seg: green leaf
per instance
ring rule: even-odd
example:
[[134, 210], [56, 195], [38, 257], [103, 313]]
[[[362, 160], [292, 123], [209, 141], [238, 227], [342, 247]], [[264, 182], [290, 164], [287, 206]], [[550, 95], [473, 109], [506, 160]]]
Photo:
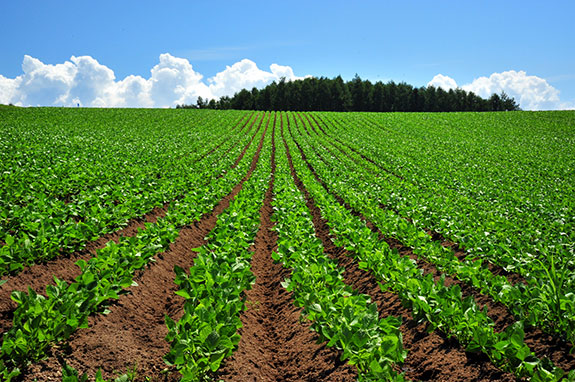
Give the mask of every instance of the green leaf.
[[186, 299], [191, 299], [191, 295], [185, 290], [181, 289], [183, 290], [179, 290], [173, 293], [180, 296]]
[[220, 338], [219, 334], [215, 331], [212, 331], [208, 336], [206, 339], [205, 344], [211, 352], [212, 351], [216, 348], [219, 339]]

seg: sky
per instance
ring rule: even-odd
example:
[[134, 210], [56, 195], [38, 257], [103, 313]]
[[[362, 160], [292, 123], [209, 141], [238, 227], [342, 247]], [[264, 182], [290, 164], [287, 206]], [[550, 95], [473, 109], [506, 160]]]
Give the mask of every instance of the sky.
[[282, 77], [292, 80], [309, 76], [351, 79], [356, 75], [372, 81], [402, 81], [418, 87], [432, 85], [447, 89], [459, 87], [485, 97], [504, 91], [515, 98], [524, 110], [575, 109], [575, 1], [456, 0], [414, 1], [337, 1], [171, 1], [167, 2], [122, 0], [89, 2], [23, 0], [19, 1], [1, 0], [0, 5], [0, 34], [3, 38], [0, 50], [0, 103], [27, 106], [167, 107], [196, 102], [198, 96], [211, 99], [233, 94], [243, 88], [262, 87]]

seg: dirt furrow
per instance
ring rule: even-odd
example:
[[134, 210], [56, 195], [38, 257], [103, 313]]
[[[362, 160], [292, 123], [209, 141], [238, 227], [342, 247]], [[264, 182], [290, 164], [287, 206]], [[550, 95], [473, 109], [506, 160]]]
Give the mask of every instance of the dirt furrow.
[[[409, 257], [415, 261], [425, 274], [429, 273], [433, 274], [435, 281], [439, 280], [442, 274], [434, 265], [414, 254], [412, 248], [406, 246], [398, 240], [394, 238], [385, 237], [381, 231], [370, 221], [366, 217], [351, 206], [329, 187], [319, 176], [312, 165], [308, 160], [299, 143], [293, 139], [301, 154], [304, 162], [313, 175], [317, 182], [342, 205], [355, 216], [363, 220], [372, 231], [378, 234], [380, 240], [384, 240], [391, 248], [397, 250], [401, 255]], [[474, 288], [458, 280], [447, 275], [444, 275], [446, 285], [452, 285], [456, 284], [460, 286], [464, 297], [471, 295], [475, 298], [480, 307], [487, 307], [489, 316], [494, 320], [496, 331], [501, 331], [516, 321], [514, 319], [505, 306], [492, 300], [489, 296], [484, 295]], [[320, 159], [326, 161], [319, 152], [315, 152]]]
[[251, 290], [246, 292], [246, 310], [241, 317], [243, 326], [240, 330], [241, 338], [238, 348], [226, 363], [218, 374], [218, 379], [229, 381], [351, 381], [356, 379], [355, 371], [352, 367], [339, 360], [341, 355], [334, 349], [318, 343], [318, 335], [309, 329], [309, 323], [300, 323], [301, 309], [294, 306], [292, 302], [292, 294], [281, 287], [281, 282], [290, 275], [289, 271], [283, 268], [281, 264], [274, 264], [270, 254], [277, 249], [277, 233], [271, 230], [274, 224], [271, 220], [273, 210], [271, 205], [275, 170], [275, 142], [272, 137], [272, 176], [260, 214], [261, 225], [256, 237], [251, 265], [251, 270], [256, 276], [256, 281]]
[[111, 378], [134, 368], [138, 376], [135, 381], [175, 381], [180, 379], [180, 375], [164, 364], [163, 357], [169, 350], [169, 344], [165, 339], [167, 329], [164, 319], [166, 314], [175, 319], [179, 319], [183, 313], [184, 299], [174, 294], [178, 289], [174, 281], [175, 276], [174, 265], [187, 269], [192, 266], [195, 256], [193, 249], [205, 244], [205, 238], [215, 226], [219, 214], [228, 207], [230, 202], [240, 191], [244, 182], [251, 176], [257, 164], [267, 130], [266, 126], [248, 172], [229, 194], [221, 200], [211, 212], [203, 216], [200, 221], [181, 229], [179, 236], [166, 252], [157, 255], [154, 262], [146, 269], [139, 272], [135, 279], [139, 286], [128, 288], [128, 294], [123, 295], [110, 308], [109, 315], [95, 315], [89, 318], [89, 328], [79, 330], [70, 337], [66, 344], [53, 348], [51, 356], [46, 360], [33, 365], [24, 373], [22, 381], [31, 382], [38, 380], [45, 381], [61, 381], [61, 370], [63, 362], [75, 368], [81, 373], [86, 372], [92, 376], [101, 368], [105, 378]]
[[[26, 268], [17, 275], [4, 277], [7, 282], [0, 286], [0, 333], [4, 333], [12, 326], [13, 314], [18, 305], [9, 297], [13, 291], [25, 291], [29, 288], [40, 294], [45, 294], [45, 288], [49, 285], [54, 285], [54, 276], [69, 283], [73, 282], [80, 273], [80, 268], [74, 264], [80, 259], [87, 260], [96, 255], [97, 250], [101, 249], [110, 241], [118, 242], [120, 237], [126, 237], [135, 236], [139, 229], [145, 229], [145, 223], [154, 223], [165, 216], [170, 203], [166, 203], [163, 207], [157, 207], [142, 217], [130, 220], [125, 228], [103, 236], [92, 242], [88, 242], [85, 248], [80, 251], [64, 256], [59, 257], [46, 263], [35, 264]], [[257, 135], [256, 131], [230, 169], [235, 168], [243, 157]], [[254, 125], [255, 119], [250, 126]]]
[[156, 207], [150, 212], [139, 218], [130, 220], [125, 228], [102, 236], [96, 240], [88, 243], [85, 248], [80, 251], [65, 256], [61, 256], [46, 263], [36, 264], [26, 268], [17, 275], [5, 277], [6, 283], [0, 286], [0, 333], [3, 333], [12, 326], [13, 311], [16, 309], [17, 305], [10, 297], [13, 290], [26, 291], [29, 287], [38, 293], [43, 294], [47, 285], [54, 285], [54, 276], [71, 283], [80, 273], [80, 268], [74, 264], [80, 259], [87, 260], [95, 255], [97, 250], [102, 248], [110, 241], [118, 242], [119, 238], [123, 236], [135, 236], [139, 229], [145, 229], [145, 223], [154, 223], [166, 215], [168, 203], [162, 207]]
[[403, 317], [403, 323], [400, 328], [403, 335], [404, 346], [408, 351], [408, 356], [401, 368], [409, 379], [426, 381], [427, 380], [456, 381], [468, 380], [481, 381], [515, 381], [513, 376], [498, 369], [491, 363], [487, 357], [481, 354], [466, 352], [456, 340], [448, 338], [438, 331], [427, 333], [427, 325], [414, 320], [409, 309], [402, 306], [400, 298], [396, 294], [388, 292], [382, 292], [374, 276], [358, 267], [356, 262], [345, 249], [337, 247], [333, 244], [327, 221], [321, 217], [321, 212], [295, 172], [289, 151], [288, 156], [293, 176], [299, 189], [303, 192], [312, 215], [316, 233], [322, 242], [325, 251], [345, 269], [344, 275], [346, 282], [359, 292], [368, 294], [377, 305], [381, 317], [392, 315]]
[[[575, 355], [570, 353], [571, 345], [558, 336], [548, 334], [536, 327], [528, 326], [525, 329], [525, 342], [539, 358], [549, 358], [556, 365], [566, 371], [575, 370]], [[391, 248], [397, 250], [401, 255], [409, 257], [415, 261], [425, 274], [431, 273], [437, 282], [443, 274], [431, 263], [413, 253], [412, 248], [406, 246], [398, 240], [394, 238], [385, 237], [376, 226], [342, 199], [339, 195], [332, 191], [326, 183], [319, 177], [303, 152], [298, 142], [293, 139], [301, 153], [305, 163], [312, 173], [317, 182], [321, 184], [336, 200], [354, 215], [362, 219], [371, 230], [379, 235], [380, 240], [384, 240]], [[482, 294], [477, 288], [445, 274], [445, 285], [458, 285], [461, 289], [463, 297], [473, 296], [479, 307], [487, 309], [487, 314], [494, 322], [496, 331], [502, 331], [516, 321], [506, 306], [493, 300], [490, 296]], [[441, 244], [459, 252], [464, 252], [457, 244], [449, 242], [439, 234], [428, 233], [437, 241], [442, 240]], [[314, 147], [315, 154], [327, 164], [326, 160]], [[510, 276], [518, 275], [509, 273]]]
[[[525, 326], [525, 342], [539, 358], [548, 358], [557, 366], [566, 371], [575, 370], [575, 354], [571, 353], [572, 345], [559, 336], [543, 332], [540, 328], [532, 326]], [[502, 331], [516, 321], [513, 315], [506, 306], [493, 300], [490, 296], [482, 294], [478, 289], [453, 277], [445, 275], [445, 285], [452, 285], [456, 284], [460, 286], [463, 297], [472, 296], [481, 308], [487, 308], [487, 312], [495, 324], [495, 331]], [[411, 257], [424, 272], [433, 274], [436, 282], [442, 274], [434, 265], [414, 254], [412, 248], [406, 246], [397, 239], [385, 237], [375, 225], [345, 202], [342, 198], [330, 189], [317, 174], [305, 157], [305, 153], [302, 153], [305, 162], [317, 181], [341, 204], [353, 214], [364, 220], [369, 228], [378, 233], [380, 239], [386, 241], [390, 248], [397, 250], [400, 254]], [[427, 230], [427, 234], [431, 236], [433, 240], [438, 241], [443, 246], [451, 249], [459, 260], [464, 260], [468, 253], [456, 243], [450, 241], [438, 232], [431, 230]], [[504, 275], [511, 284], [527, 283], [521, 275], [507, 271], [503, 268], [487, 261], [487, 268], [495, 275]], [[325, 163], [329, 166], [328, 161], [313, 147], [315, 154]], [[296, 142], [300, 152], [302, 147]], [[401, 217], [410, 222], [409, 218]], [[383, 210], [386, 206], [380, 205]]]

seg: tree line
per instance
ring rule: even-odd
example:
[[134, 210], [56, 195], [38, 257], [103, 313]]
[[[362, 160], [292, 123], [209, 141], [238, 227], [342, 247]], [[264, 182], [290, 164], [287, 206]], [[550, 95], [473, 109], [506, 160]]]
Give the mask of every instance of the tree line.
[[379, 81], [374, 83], [362, 79], [357, 75], [350, 81], [344, 81], [340, 75], [332, 79], [311, 77], [300, 80], [288, 81], [283, 78], [278, 82], [274, 82], [262, 89], [253, 88], [251, 91], [244, 89], [231, 96], [224, 96], [218, 100], [199, 97], [196, 104], [188, 105], [177, 105], [176, 108], [192, 108], [291, 111], [358, 111], [381, 112], [445, 112], [468, 111], [505, 111], [520, 110], [519, 105], [504, 92], [492, 95], [488, 100], [459, 88], [447, 91], [441, 88], [432, 86], [418, 88], [404, 82], [396, 83], [392, 81], [385, 83]]

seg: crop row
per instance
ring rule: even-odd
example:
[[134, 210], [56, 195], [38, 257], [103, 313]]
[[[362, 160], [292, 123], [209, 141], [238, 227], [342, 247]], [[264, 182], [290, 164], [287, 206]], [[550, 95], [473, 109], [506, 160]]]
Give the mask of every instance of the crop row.
[[[315, 144], [314, 151], [322, 160], [317, 162], [316, 170], [324, 175], [323, 179], [339, 178], [338, 182], [331, 182], [330, 188], [347, 201], [352, 207], [366, 216], [388, 237], [395, 237], [405, 244], [413, 248], [417, 255], [429, 260], [441, 270], [477, 288], [497, 301], [503, 303], [517, 317], [522, 319], [526, 324], [539, 326], [547, 331], [559, 333], [573, 343], [575, 338], [575, 295], [569, 292], [568, 269], [554, 262], [553, 258], [546, 264], [537, 264], [541, 277], [528, 277], [522, 282], [512, 284], [506, 277], [494, 275], [484, 264], [487, 260], [469, 256], [464, 259], [457, 258], [451, 249], [443, 246], [427, 234], [425, 230], [401, 217], [393, 210], [378, 208], [382, 200], [386, 200], [387, 195], [398, 192], [388, 177], [378, 177], [366, 171], [360, 172], [357, 164], [359, 160], [356, 153], [334, 142], [312, 134]], [[353, 197], [360, 190], [365, 195], [370, 195], [369, 199]], [[323, 149], [320, 153], [318, 147]]]
[[[269, 132], [263, 139], [265, 149], [260, 152], [257, 166], [251, 175], [242, 185], [242, 189], [230, 203], [229, 207], [219, 216], [215, 227], [207, 237], [208, 243], [197, 249], [197, 255], [188, 275], [182, 268], [176, 268], [176, 283], [180, 288], [177, 294], [185, 298], [183, 316], [176, 322], [167, 316], [166, 321], [169, 331], [166, 338], [171, 344], [171, 349], [165, 358], [168, 364], [175, 365], [182, 374], [182, 380], [196, 381], [208, 378], [210, 372], [216, 372], [225, 357], [229, 356], [238, 344], [240, 337], [236, 330], [242, 326], [239, 315], [244, 309], [244, 291], [250, 288], [255, 279], [250, 270], [250, 261], [252, 253], [249, 249], [253, 244], [259, 225], [259, 214], [267, 184], [271, 175], [270, 163], [271, 149], [270, 144], [271, 138]], [[267, 132], [270, 119], [269, 115], [265, 126]]]
[[[456, 340], [467, 352], [477, 353], [518, 378], [539, 381], [575, 380], [574, 368], [563, 370], [528, 346], [524, 326], [532, 324], [575, 343], [575, 265], [572, 260], [573, 199], [564, 193], [573, 187], [568, 185], [571, 148], [561, 146], [570, 140], [569, 119], [562, 114], [553, 120], [523, 113], [517, 119], [504, 115], [391, 115], [316, 113], [271, 113], [195, 111], [129, 111], [134, 118], [121, 123], [115, 111], [85, 110], [68, 120], [59, 116], [59, 110], [12, 111], [0, 124], [7, 138], [0, 153], [0, 275], [14, 274], [27, 265], [71, 252], [165, 202], [168, 213], [131, 236], [109, 243], [92, 258], [76, 262], [82, 273], [71, 284], [56, 278], [43, 295], [30, 290], [14, 292], [13, 326], [1, 336], [0, 380], [17, 380], [27, 366], [47, 356], [53, 346], [65, 342], [79, 328], [87, 328], [90, 316], [109, 313], [108, 305], [135, 286], [134, 277], [175, 241], [182, 227], [193, 225], [224, 199], [231, 204], [219, 204], [215, 226], [206, 237], [206, 244], [190, 252], [190, 269], [175, 268], [176, 294], [184, 298], [183, 316], [166, 317], [170, 350], [164, 359], [190, 381], [211, 379], [238, 346], [247, 291], [255, 281], [250, 265], [266, 188], [270, 193], [278, 248], [270, 256], [290, 273], [282, 284], [320, 339], [356, 369], [359, 380], [406, 380], [400, 371], [410, 349], [403, 346], [401, 318], [389, 315], [366, 295], [353, 290], [331, 248], [336, 246], [378, 283], [382, 293], [398, 296], [415, 320]], [[473, 297], [481, 293], [481, 298], [503, 303], [517, 321], [500, 330]], [[87, 381], [88, 377], [64, 365], [63, 382]], [[442, 277], [426, 274], [406, 253], [435, 268]], [[465, 249], [464, 257], [437, 239], [438, 233]], [[497, 265], [518, 274], [519, 283], [496, 273]], [[399, 252], [387, 244], [393, 241], [412, 249]], [[466, 298], [460, 284], [477, 288]], [[445, 282], [447, 274], [460, 280], [453, 284]], [[321, 219], [321, 231], [313, 224]]]
[[[194, 177], [196, 186], [181, 199], [171, 204], [165, 217], [152, 224], [148, 223], [145, 230], [140, 230], [135, 237], [122, 238], [118, 244], [111, 242], [94, 257], [87, 262], [81, 261], [77, 264], [83, 269], [81, 274], [72, 285], [56, 279], [56, 285], [46, 287], [46, 297], [31, 290], [27, 293], [15, 292], [11, 296], [19, 305], [14, 314], [13, 326], [3, 337], [0, 371], [6, 381], [18, 374], [30, 361], [42, 358], [51, 344], [64, 340], [79, 327], [87, 327], [87, 316], [102, 310], [102, 306], [111, 299], [117, 299], [119, 293], [132, 284], [132, 280], [135, 270], [143, 268], [152, 260], [154, 255], [166, 249], [177, 236], [179, 227], [191, 224], [213, 208], [215, 204], [233, 188], [245, 174], [256, 151], [256, 145], [251, 145], [239, 165], [229, 172], [230, 162], [223, 161], [210, 169], [208, 173], [191, 173], [187, 176]], [[261, 128], [258, 135], [262, 136]]]
[[575, 208], [571, 196], [573, 192], [573, 155], [568, 126], [568, 114], [557, 114], [552, 123], [528, 113], [512, 117], [499, 114], [481, 116], [477, 115], [451, 116], [411, 115], [402, 119], [401, 123], [394, 117], [350, 116], [348, 120], [327, 115], [318, 115], [316, 120], [330, 138], [368, 157], [380, 168], [384, 168], [399, 176], [387, 178], [388, 187], [395, 191], [382, 198], [381, 202], [409, 218], [421, 228], [432, 229], [465, 247], [469, 256], [485, 259], [523, 276], [544, 279], [549, 277], [547, 270], [553, 263], [568, 270], [564, 279], [564, 290], [573, 289], [575, 266], [571, 260], [575, 251], [574, 242]]
[[[338, 244], [355, 253], [360, 263], [360, 267], [367, 267], [379, 279], [383, 281], [382, 288], [394, 290], [413, 310], [415, 316], [429, 321], [432, 328], [437, 328], [455, 337], [471, 351], [482, 351], [496, 363], [515, 373], [520, 377], [528, 376], [535, 380], [555, 380], [563, 377], [563, 371], [555, 367], [547, 360], [538, 360], [523, 341], [523, 331], [521, 322], [512, 326], [502, 333], [494, 333], [492, 320], [478, 307], [471, 296], [463, 300], [459, 286], [446, 287], [441, 280], [434, 282], [432, 275], [423, 276], [421, 271], [411, 259], [401, 256], [382, 241], [366, 226], [364, 222], [338, 203], [316, 180], [301, 157], [293, 162], [299, 175], [325, 216]], [[299, 145], [308, 153], [307, 160], [314, 155], [305, 139], [301, 139]], [[292, 143], [292, 151], [298, 151], [296, 144]], [[293, 118], [292, 124], [297, 124], [297, 119]], [[356, 193], [354, 197], [358, 198], [362, 195]], [[326, 181], [336, 180], [333, 176]], [[304, 137], [300, 130], [300, 138]]]
[[[188, 173], [211, 167], [213, 162], [204, 160], [204, 142], [212, 142], [211, 150], [225, 143], [232, 149], [233, 142], [226, 126], [232, 121], [240, 123], [240, 115], [233, 114], [210, 117], [198, 115], [189, 122], [198, 124], [195, 129], [189, 127], [158, 139], [158, 133], [149, 133], [155, 127], [148, 119], [149, 126], [141, 131], [127, 130], [121, 140], [117, 139], [118, 131], [103, 125], [98, 139], [91, 139], [95, 131], [84, 127], [60, 133], [26, 124], [8, 132], [6, 160], [3, 164], [0, 213], [1, 236], [0, 259], [0, 274], [19, 272], [26, 264], [49, 260], [59, 255], [81, 249], [85, 243], [126, 224], [129, 219], [139, 216], [180, 196], [193, 185]], [[14, 141], [29, 138], [27, 128], [38, 135], [28, 147]], [[235, 133], [239, 137], [248, 136], [238, 128]], [[2, 122], [9, 125], [9, 119]], [[22, 131], [23, 137], [16, 135]], [[157, 139], [153, 144], [149, 139]]]
[[[290, 278], [283, 283], [284, 287], [293, 292], [296, 305], [301, 306], [306, 317], [313, 322], [312, 327], [327, 342], [327, 346], [335, 346], [343, 352], [342, 356], [351, 364], [357, 366], [360, 380], [404, 379], [393, 370], [394, 363], [402, 362], [405, 356], [402, 346], [401, 335], [398, 328], [401, 321], [394, 317], [379, 319], [376, 305], [370, 301], [369, 296], [357, 293], [343, 281], [343, 270], [326, 254], [320, 241], [316, 236], [310, 213], [306, 205], [304, 197], [296, 187], [288, 165], [287, 146], [278, 145], [277, 167], [274, 188], [274, 216], [278, 238], [278, 249], [273, 258], [292, 270]], [[278, 130], [278, 142], [284, 133]]]

